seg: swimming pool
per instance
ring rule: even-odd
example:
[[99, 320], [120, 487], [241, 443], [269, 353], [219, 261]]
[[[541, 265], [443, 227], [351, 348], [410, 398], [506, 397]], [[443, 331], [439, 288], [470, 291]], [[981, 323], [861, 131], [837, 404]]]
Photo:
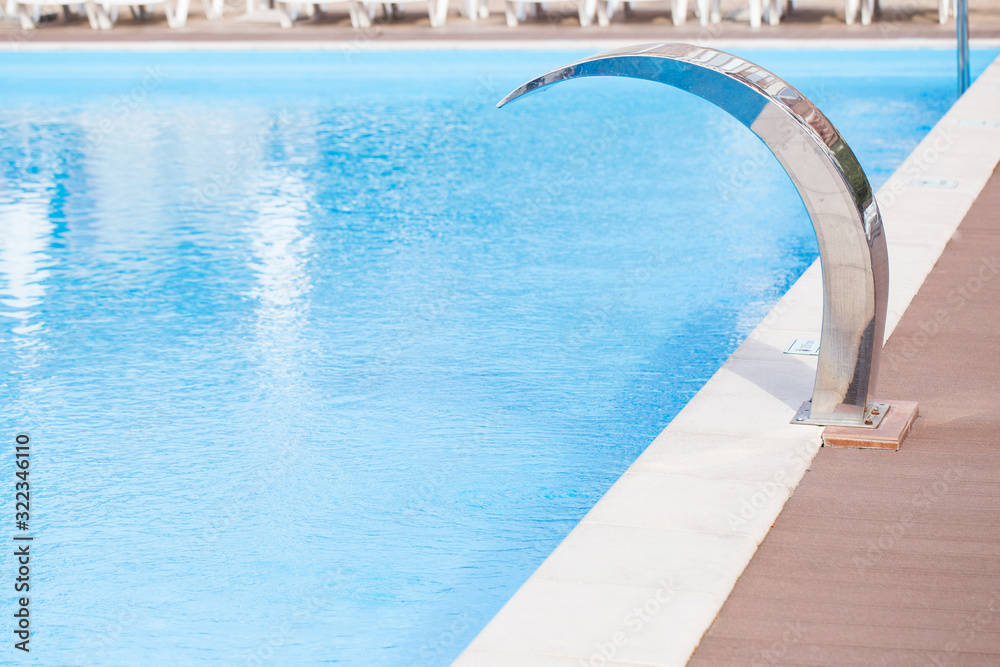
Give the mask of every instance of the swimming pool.
[[[815, 256], [811, 228], [787, 176], [743, 128], [707, 104], [661, 86], [635, 81], [581, 81], [502, 112], [491, 109], [498, 98], [528, 77], [584, 54], [505, 53], [313, 54], [73, 54], [3, 55], [0, 82], [7, 91], [0, 123], [3, 315], [8, 470], [13, 471], [13, 433], [31, 433], [36, 562], [32, 660], [47, 664], [181, 664], [447, 664], [686, 401]], [[743, 54], [795, 83], [826, 112], [854, 148], [876, 189], [954, 99], [952, 53], [934, 51], [788, 54], [774, 51]], [[813, 75], [835, 58], [840, 76]]]

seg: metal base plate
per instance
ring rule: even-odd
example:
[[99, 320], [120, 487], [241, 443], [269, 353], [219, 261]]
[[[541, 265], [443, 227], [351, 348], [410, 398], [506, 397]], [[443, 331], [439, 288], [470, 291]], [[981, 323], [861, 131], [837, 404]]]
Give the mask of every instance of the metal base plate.
[[814, 420], [809, 417], [812, 404], [811, 399], [804, 402], [790, 423], [824, 426], [833, 425], [875, 429], [879, 426], [889, 409], [890, 403], [868, 403], [861, 423], [853, 420], [821, 419]]

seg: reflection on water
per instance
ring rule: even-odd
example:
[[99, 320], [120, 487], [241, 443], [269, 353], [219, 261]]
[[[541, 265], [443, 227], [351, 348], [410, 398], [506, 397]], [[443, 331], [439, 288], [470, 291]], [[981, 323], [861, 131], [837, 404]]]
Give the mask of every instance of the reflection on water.
[[[32, 604], [41, 611], [32, 664], [447, 665], [675, 414], [815, 256], [813, 232], [788, 177], [737, 122], [680, 92], [629, 81], [582, 82], [499, 113], [482, 94], [485, 80], [504, 92], [533, 75], [584, 54], [356, 54], [349, 63], [337, 54], [136, 54], [34, 55], [0, 71], [5, 96], [0, 124], [0, 311], [6, 433], [31, 431], [38, 505], [32, 526], [45, 559], [32, 586]], [[828, 113], [877, 182], [885, 177], [947, 106], [952, 86], [946, 53], [856, 56], [857, 77], [793, 80], [800, 90], [823, 89]], [[916, 62], [941, 80], [893, 76]], [[144, 95], [119, 111], [138, 85]], [[144, 85], [150, 66], [157, 72], [156, 86]], [[842, 71], [854, 56], [836, 54]], [[748, 163], [755, 187], [743, 186]]]
[[15, 193], [13, 187], [6, 191], [0, 202], [0, 303], [3, 307], [0, 316], [16, 320], [9, 330], [13, 337], [11, 341], [20, 362], [7, 370], [14, 371], [36, 365], [35, 357], [40, 351], [35, 346], [44, 346], [44, 339], [41, 335], [44, 325], [41, 309], [46, 293], [45, 281], [50, 277], [49, 266], [53, 258], [47, 252], [55, 225], [48, 218], [48, 201], [45, 196], [45, 185], [36, 184], [34, 192]]

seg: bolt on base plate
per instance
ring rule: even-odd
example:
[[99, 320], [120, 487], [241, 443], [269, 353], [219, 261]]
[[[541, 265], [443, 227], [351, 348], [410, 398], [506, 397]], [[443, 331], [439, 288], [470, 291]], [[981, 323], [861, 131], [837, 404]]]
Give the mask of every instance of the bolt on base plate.
[[831, 425], [848, 426], [860, 428], [877, 428], [889, 410], [891, 404], [869, 402], [865, 409], [861, 423], [852, 420], [822, 419], [812, 420], [809, 416], [812, 404], [811, 399], [804, 402], [790, 423], [795, 424], [803, 424], [825, 426]]

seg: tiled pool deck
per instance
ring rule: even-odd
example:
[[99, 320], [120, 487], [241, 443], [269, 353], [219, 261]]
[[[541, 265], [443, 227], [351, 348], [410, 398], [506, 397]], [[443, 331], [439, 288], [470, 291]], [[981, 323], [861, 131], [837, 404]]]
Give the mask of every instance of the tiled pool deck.
[[[996, 257], [1000, 256], [1000, 181], [989, 179], [1000, 159], [1000, 65], [993, 64], [879, 192], [890, 251], [891, 289], [880, 397], [920, 401], [922, 414], [900, 452], [820, 450], [820, 428], [787, 424], [801, 401], [811, 393], [815, 360], [781, 354], [792, 338], [818, 338], [822, 304], [819, 268], [814, 264], [722, 368], [526, 583], [456, 662], [465, 666], [683, 665], [698, 647], [693, 664], [930, 664], [998, 664], [1000, 657], [1000, 538], [996, 529], [1000, 475], [989, 450], [1000, 442], [995, 407], [1000, 389], [994, 332], [1000, 316]], [[753, 31], [739, 22], [703, 30], [693, 19], [683, 29], [649, 20], [649, 13], [606, 30], [574, 27], [572, 17], [508, 30], [497, 17], [474, 24], [458, 18], [436, 31], [413, 19], [359, 33], [340, 23], [319, 23], [283, 30], [277, 26], [206, 21], [196, 12], [187, 30], [171, 31], [159, 23], [123, 24], [104, 34], [82, 25], [51, 25], [26, 35], [15, 25], [3, 24], [8, 49], [75, 48], [82, 43], [116, 48], [185, 42], [184, 48], [253, 47], [297, 48], [386, 48], [420, 46], [446, 48], [495, 40], [501, 49], [548, 44], [585, 48], [654, 41], [738, 42], [793, 38], [810, 48], [860, 36], [868, 47], [949, 39], [955, 28], [931, 22], [936, 5], [886, 4], [881, 25], [847, 27], [835, 19], [836, 2], [802, 6], [797, 18], [780, 27]], [[1000, 38], [1000, 5], [973, 1], [973, 36]], [[942, 258], [941, 253], [968, 211], [968, 217]], [[929, 187], [936, 181], [954, 182], [954, 187]]]
[[920, 419], [899, 452], [822, 448], [745, 571], [691, 662], [695, 666], [767, 664], [824, 665], [1000, 665], [1000, 413], [1000, 363], [996, 356], [996, 336], [1000, 320], [1000, 170], [987, 184], [887, 343], [881, 384], [883, 396], [905, 396], [920, 403]]

